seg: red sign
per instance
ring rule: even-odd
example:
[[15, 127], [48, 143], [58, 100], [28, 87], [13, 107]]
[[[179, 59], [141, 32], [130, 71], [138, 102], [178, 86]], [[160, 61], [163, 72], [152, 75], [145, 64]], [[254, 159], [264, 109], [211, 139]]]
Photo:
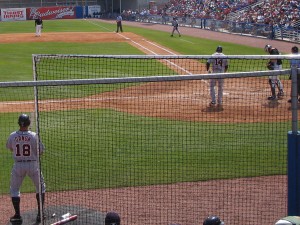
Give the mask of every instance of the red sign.
[[76, 12], [75, 7], [45, 7], [41, 8], [28, 8], [26, 9], [27, 19], [34, 19], [39, 16], [44, 20], [57, 19], [75, 19], [76, 17]]

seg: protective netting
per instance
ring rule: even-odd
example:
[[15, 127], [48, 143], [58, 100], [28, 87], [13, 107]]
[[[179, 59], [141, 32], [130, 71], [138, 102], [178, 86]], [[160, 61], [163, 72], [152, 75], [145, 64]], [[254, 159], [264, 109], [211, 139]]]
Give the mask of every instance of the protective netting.
[[[41, 158], [41, 166], [45, 179], [47, 188], [45, 208], [46, 224], [59, 219], [50, 215], [70, 212], [79, 216], [72, 224], [103, 224], [103, 213], [114, 211], [120, 213], [122, 225], [147, 224], [201, 224], [208, 215], [217, 215], [227, 224], [270, 224], [287, 215], [287, 133], [291, 128], [292, 116], [290, 98], [291, 87], [288, 57], [283, 60], [283, 70], [267, 71], [266, 63], [272, 56], [228, 56], [229, 68], [226, 74], [206, 74], [206, 62], [211, 56], [94, 56], [59, 55], [35, 55], [34, 60], [36, 82], [0, 88], [6, 95], [1, 97], [1, 135], [4, 144], [10, 132], [17, 129], [16, 121], [20, 112], [27, 113], [34, 118], [36, 114], [38, 123], [34, 119], [31, 129], [39, 131], [40, 137], [46, 148], [46, 152]], [[11, 152], [0, 149], [3, 153], [0, 161], [3, 166], [0, 175], [4, 180], [0, 185], [0, 200], [8, 203], [0, 205], [0, 211], [6, 212], [7, 218], [0, 217], [1, 223], [6, 221], [13, 211], [9, 197], [9, 178], [11, 161]], [[30, 180], [26, 180], [22, 187], [22, 212], [35, 214], [36, 205]], [[211, 106], [210, 85], [210, 78], [224, 79], [223, 101], [221, 106]], [[280, 96], [275, 100], [267, 100], [271, 93], [269, 82], [269, 75], [279, 75], [284, 89], [284, 96]], [[34, 105], [34, 92], [38, 102]]]

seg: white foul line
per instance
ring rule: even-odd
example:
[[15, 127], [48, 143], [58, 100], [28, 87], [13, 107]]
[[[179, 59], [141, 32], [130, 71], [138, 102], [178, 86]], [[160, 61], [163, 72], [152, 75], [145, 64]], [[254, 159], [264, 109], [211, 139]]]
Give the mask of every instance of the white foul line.
[[[118, 33], [117, 34], [127, 40], [129, 40], [135, 44], [148, 51], [154, 55], [160, 55], [151, 50], [134, 41], [122, 34]], [[143, 40], [156, 47], [173, 55], [178, 55], [172, 52], [167, 49], [163, 48], [160, 46], [154, 43], [144, 39]], [[178, 66], [178, 65], [173, 63], [168, 60], [164, 59], [166, 61], [172, 65], [176, 67], [190, 75], [192, 75], [194, 74], [190, 72], [182, 67]], [[110, 31], [112, 31], [107, 28], [100, 25], [89, 20], [86, 20], [91, 23], [93, 23], [92, 24], [100, 27]], [[203, 81], [206, 83], [208, 82], [205, 80], [200, 80]]]

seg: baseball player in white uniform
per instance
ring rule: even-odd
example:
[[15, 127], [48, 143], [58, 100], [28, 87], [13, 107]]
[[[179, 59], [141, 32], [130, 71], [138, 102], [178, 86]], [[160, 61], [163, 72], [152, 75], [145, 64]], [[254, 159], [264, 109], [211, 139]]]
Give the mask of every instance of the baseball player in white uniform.
[[[7, 141], [6, 146], [13, 154], [14, 164], [11, 173], [10, 188], [10, 192], [13, 206], [15, 211], [15, 215], [9, 219], [13, 223], [22, 223], [22, 219], [20, 211], [20, 188], [23, 181], [26, 175], [30, 177], [34, 184], [36, 189], [36, 197], [38, 205], [38, 214], [35, 222], [41, 223], [40, 202], [39, 187], [41, 187], [42, 205], [43, 209], [45, 194], [45, 185], [43, 176], [39, 169], [38, 158], [44, 151], [44, 146], [40, 141], [39, 145], [39, 149], [37, 149], [37, 142], [38, 138], [36, 133], [29, 130], [29, 127], [31, 122], [29, 116], [25, 114], [21, 114], [18, 120], [19, 130], [11, 133]], [[38, 178], [41, 174], [41, 179]]]
[[36, 35], [36, 37], [40, 37], [41, 35], [42, 30], [43, 26], [43, 21], [41, 17], [39, 15], [35, 20]]
[[[222, 107], [223, 99], [223, 92], [224, 80], [225, 79], [222, 78], [218, 79], [211, 79], [210, 82], [210, 91], [211, 101], [210, 106], [216, 106], [216, 103], [218, 107]], [[207, 72], [211, 73], [210, 72], [210, 65], [212, 65], [212, 72], [215, 73], [223, 73], [227, 71], [228, 69], [228, 59], [224, 58], [212, 58], [207, 60], [206, 66]], [[218, 46], [215, 53], [211, 55], [214, 56], [226, 56], [222, 53], [223, 49], [221, 46]], [[218, 82], [218, 95], [216, 100], [216, 92], [215, 87]]]

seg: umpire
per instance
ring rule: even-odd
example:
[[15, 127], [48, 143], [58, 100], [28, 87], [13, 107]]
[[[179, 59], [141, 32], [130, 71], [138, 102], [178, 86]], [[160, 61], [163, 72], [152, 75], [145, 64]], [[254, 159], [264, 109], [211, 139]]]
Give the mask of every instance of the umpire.
[[116, 31], [118, 34], [119, 30], [122, 32], [123, 32], [122, 25], [122, 17], [123, 16], [119, 15], [116, 20], [117, 26], [117, 31]]

